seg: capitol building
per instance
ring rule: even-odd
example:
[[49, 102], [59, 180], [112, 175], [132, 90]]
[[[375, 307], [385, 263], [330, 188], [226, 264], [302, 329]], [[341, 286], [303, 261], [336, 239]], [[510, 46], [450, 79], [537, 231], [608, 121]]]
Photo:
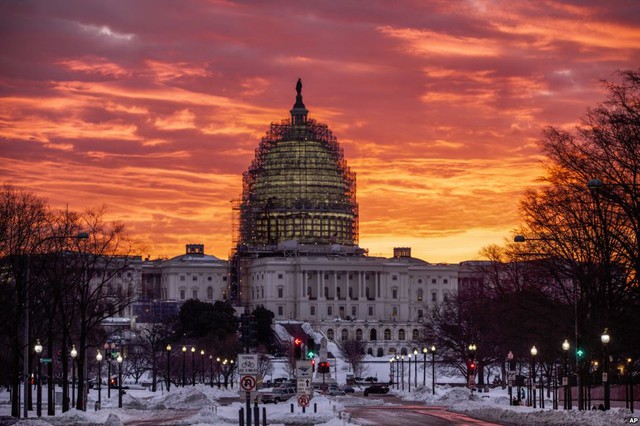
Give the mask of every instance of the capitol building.
[[241, 311], [261, 306], [273, 312], [277, 321], [304, 320], [329, 340], [361, 339], [367, 342], [368, 352], [376, 357], [408, 352], [423, 345], [423, 320], [429, 309], [457, 292], [459, 287], [473, 278], [466, 264], [433, 264], [412, 257], [409, 247], [396, 247], [388, 258], [369, 256], [367, 250], [358, 246], [358, 204], [356, 198], [356, 175], [348, 166], [342, 149], [328, 126], [309, 118], [302, 96], [302, 85], [299, 79], [296, 89], [296, 99], [288, 120], [272, 124], [256, 150], [255, 158], [243, 176], [242, 195], [233, 203], [234, 247], [228, 261], [206, 254], [202, 244], [187, 244], [185, 254], [167, 260], [143, 261], [142, 269], [143, 299], [163, 302], [159, 305], [141, 303], [133, 306], [138, 322], [153, 321], [149, 314], [162, 315], [156, 306], [177, 310], [180, 304], [191, 298], [207, 302], [227, 299]]

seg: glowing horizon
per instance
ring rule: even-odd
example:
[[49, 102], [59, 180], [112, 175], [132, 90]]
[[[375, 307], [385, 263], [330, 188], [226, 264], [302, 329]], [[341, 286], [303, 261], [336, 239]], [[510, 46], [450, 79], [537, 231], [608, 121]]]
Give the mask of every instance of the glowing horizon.
[[242, 177], [270, 123], [287, 118], [295, 99], [295, 82], [300, 76], [309, 117], [328, 125], [338, 139], [350, 168], [356, 172], [360, 218], [360, 245], [374, 255], [392, 256], [393, 247], [411, 247], [413, 256], [435, 263], [474, 260], [483, 246], [502, 243], [518, 225], [518, 200], [543, 172], [536, 143], [545, 125], [571, 130], [588, 109], [604, 99], [600, 79], [614, 79], [616, 71], [640, 66], [640, 2], [555, 1], [521, 2], [479, 0], [376, 3], [348, 1], [301, 5], [285, 1], [268, 2], [188, 1], [178, 5], [141, 2], [54, 2], [41, 1], [9, 3], [0, 19], [4, 33], [0, 40], [0, 180], [45, 197], [53, 207], [77, 210], [107, 204], [110, 218], [125, 222], [131, 234], [147, 243], [150, 257], [183, 255], [185, 244], [204, 243], [206, 252], [225, 259], [231, 248], [231, 201], [241, 194]]

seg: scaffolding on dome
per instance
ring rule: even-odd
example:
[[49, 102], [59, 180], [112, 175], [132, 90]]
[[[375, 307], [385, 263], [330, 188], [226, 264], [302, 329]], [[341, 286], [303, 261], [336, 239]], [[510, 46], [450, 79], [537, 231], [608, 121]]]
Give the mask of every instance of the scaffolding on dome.
[[276, 124], [272, 124], [256, 150], [255, 158], [249, 168], [243, 175], [243, 192], [238, 208], [238, 246], [272, 246], [285, 241], [294, 240], [302, 244], [338, 244], [352, 246], [358, 244], [358, 206], [356, 202], [356, 177], [345, 161], [343, 151], [327, 125], [308, 120], [303, 125], [291, 125], [289, 120]]

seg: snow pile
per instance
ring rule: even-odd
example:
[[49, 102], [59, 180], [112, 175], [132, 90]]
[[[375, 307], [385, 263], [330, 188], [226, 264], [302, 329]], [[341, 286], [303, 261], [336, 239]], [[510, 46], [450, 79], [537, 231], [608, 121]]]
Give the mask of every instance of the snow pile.
[[170, 409], [193, 408], [200, 408], [214, 405], [214, 402], [204, 393], [198, 388], [193, 387], [191, 388], [180, 388], [159, 397], [154, 398], [150, 403], [150, 407], [154, 409]]

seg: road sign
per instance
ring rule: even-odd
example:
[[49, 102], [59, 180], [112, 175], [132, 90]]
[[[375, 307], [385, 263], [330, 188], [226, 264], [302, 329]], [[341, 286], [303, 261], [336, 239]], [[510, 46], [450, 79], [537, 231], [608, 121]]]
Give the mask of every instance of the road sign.
[[237, 363], [238, 369], [238, 373], [240, 376], [247, 375], [252, 375], [254, 376], [258, 374], [258, 354], [239, 354]]
[[296, 376], [298, 379], [305, 378], [312, 378], [312, 365], [310, 360], [300, 360], [296, 361]]
[[240, 382], [240, 386], [243, 391], [247, 391], [248, 392], [254, 390], [256, 386], [256, 378], [250, 375], [246, 375], [241, 377]]
[[300, 379], [300, 377], [297, 381], [297, 395], [309, 395], [311, 394], [312, 386], [311, 379], [307, 378], [304, 378]]
[[309, 400], [310, 400], [309, 396], [305, 395], [302, 395], [298, 397], [298, 405], [302, 407], [307, 407], [309, 404]]
[[52, 358], [41, 358], [40, 361], [42, 363], [52, 363]]

